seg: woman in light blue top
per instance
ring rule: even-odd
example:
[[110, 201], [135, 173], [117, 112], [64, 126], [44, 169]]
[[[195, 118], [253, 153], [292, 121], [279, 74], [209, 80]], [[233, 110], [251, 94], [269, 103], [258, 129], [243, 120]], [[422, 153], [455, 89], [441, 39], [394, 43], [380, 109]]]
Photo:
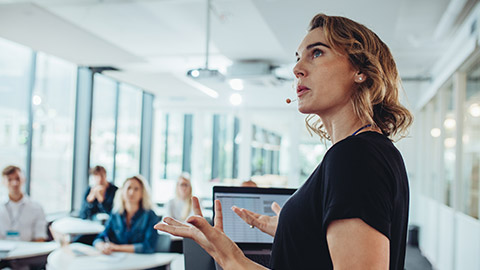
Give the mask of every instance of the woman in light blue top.
[[152, 204], [146, 181], [140, 176], [134, 176], [126, 180], [115, 197], [114, 210], [110, 218], [107, 222], [105, 229], [102, 233], [98, 235], [92, 245], [105, 254], [110, 254], [115, 251], [137, 253], [154, 253], [158, 237], [158, 233], [152, 228], [160, 219], [151, 209]]

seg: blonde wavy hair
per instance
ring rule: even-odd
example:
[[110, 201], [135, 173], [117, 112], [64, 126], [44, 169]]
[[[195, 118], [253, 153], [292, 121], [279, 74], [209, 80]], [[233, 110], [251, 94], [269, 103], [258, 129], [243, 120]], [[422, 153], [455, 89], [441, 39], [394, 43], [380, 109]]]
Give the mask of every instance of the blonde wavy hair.
[[140, 207], [146, 210], [152, 209], [152, 203], [150, 193], [150, 189], [145, 179], [142, 175], [137, 175], [126, 179], [123, 183], [121, 188], [116, 192], [114, 200], [114, 211], [119, 213], [122, 214], [125, 212], [125, 200], [123, 194], [125, 186], [125, 185], [128, 181], [133, 180], [138, 181], [142, 187], [142, 198], [140, 202]]
[[[396, 64], [388, 47], [375, 33], [363, 25], [344, 17], [330, 16], [323, 14], [317, 14], [310, 22], [309, 31], [319, 28], [323, 29], [327, 41], [337, 53], [347, 56], [353, 66], [366, 76], [366, 80], [353, 91], [351, 100], [356, 116], [364, 123], [368, 123], [379, 128], [383, 134], [392, 139], [399, 135], [399, 139], [407, 135], [409, 126], [413, 123], [413, 115], [399, 102], [399, 92], [402, 87]], [[320, 119], [316, 119], [315, 115], [308, 115], [305, 119], [307, 129], [319, 135], [321, 139], [331, 140]]]
[[190, 178], [190, 174], [186, 172], [183, 172], [179, 177], [177, 181], [176, 188], [176, 197], [181, 200], [180, 189], [180, 180], [184, 180], [188, 182], [189, 187], [189, 191], [188, 192], [187, 197], [185, 200], [184, 207], [183, 207], [181, 216], [182, 220], [185, 220], [189, 215], [192, 209], [192, 187]]

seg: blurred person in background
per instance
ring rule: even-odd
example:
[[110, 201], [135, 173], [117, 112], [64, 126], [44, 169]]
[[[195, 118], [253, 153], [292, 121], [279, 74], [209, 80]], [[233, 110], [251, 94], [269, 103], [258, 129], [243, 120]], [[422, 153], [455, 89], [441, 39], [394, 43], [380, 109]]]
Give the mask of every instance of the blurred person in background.
[[152, 203], [148, 185], [142, 175], [138, 175], [133, 177], [126, 179], [115, 198], [114, 208], [109, 220], [107, 222], [104, 231], [98, 235], [93, 243], [96, 248], [105, 254], [110, 254], [113, 252], [150, 253], [154, 253], [159, 235], [153, 227], [160, 219], [152, 209]]
[[107, 177], [105, 168], [101, 166], [96, 166], [90, 170], [90, 174], [93, 176], [94, 184], [91, 188], [90, 186], [85, 193], [84, 200], [80, 212], [79, 217], [83, 219], [94, 219], [97, 214], [102, 213], [109, 214], [112, 210], [115, 194], [118, 188], [114, 185], [107, 181]]
[[25, 181], [25, 177], [19, 167], [15, 166], [8, 166], [2, 171], [3, 183], [8, 189], [8, 197], [0, 206], [0, 239], [43, 242], [47, 237], [46, 221], [44, 212], [41, 206], [37, 203], [32, 201], [29, 196], [23, 193], [23, 188]]
[[252, 180], [248, 179], [250, 180], [243, 181], [241, 184], [242, 187], [258, 187], [256, 183]]
[[175, 192], [175, 197], [168, 202], [166, 207], [167, 211], [167, 216], [172, 217], [176, 219], [182, 221], [186, 221], [187, 217], [193, 214], [192, 203], [192, 187], [190, 179], [190, 175], [184, 171], [179, 177], [177, 181]]

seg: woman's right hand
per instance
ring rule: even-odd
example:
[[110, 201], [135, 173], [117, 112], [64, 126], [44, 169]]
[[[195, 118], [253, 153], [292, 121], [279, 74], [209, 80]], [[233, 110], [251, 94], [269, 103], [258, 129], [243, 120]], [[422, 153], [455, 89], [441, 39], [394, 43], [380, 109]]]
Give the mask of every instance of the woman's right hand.
[[263, 232], [268, 234], [274, 237], [275, 235], [278, 223], [278, 219], [281, 209], [277, 202], [272, 202], [271, 209], [275, 212], [275, 216], [262, 215], [245, 209], [234, 206], [232, 208], [233, 211], [248, 224], [251, 226], [257, 227], [259, 229]]
[[215, 218], [213, 227], [203, 218], [200, 207], [199, 201], [197, 197], [193, 197], [192, 203], [195, 216], [190, 216], [184, 224], [172, 218], [167, 217], [161, 222], [155, 225], [154, 228], [174, 235], [193, 239], [219, 263], [224, 270], [235, 269], [265, 269], [264, 267], [246, 258], [242, 251], [232, 240], [227, 237], [223, 231], [223, 219], [221, 205], [219, 201], [215, 199]]
[[95, 244], [95, 248], [96, 248], [104, 254], [109, 255], [114, 251], [111, 244], [109, 243], [101, 242], [97, 242], [99, 243]]

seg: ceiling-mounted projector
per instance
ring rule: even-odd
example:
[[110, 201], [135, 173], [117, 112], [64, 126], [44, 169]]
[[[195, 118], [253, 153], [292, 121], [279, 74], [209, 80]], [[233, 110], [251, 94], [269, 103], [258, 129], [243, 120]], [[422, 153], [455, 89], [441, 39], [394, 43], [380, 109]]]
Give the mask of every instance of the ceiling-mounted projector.
[[188, 71], [187, 72], [187, 76], [191, 77], [195, 79], [210, 79], [214, 78], [215, 79], [219, 79], [223, 80], [224, 79], [224, 75], [217, 70], [213, 69], [199, 68], [195, 69], [192, 69]]

